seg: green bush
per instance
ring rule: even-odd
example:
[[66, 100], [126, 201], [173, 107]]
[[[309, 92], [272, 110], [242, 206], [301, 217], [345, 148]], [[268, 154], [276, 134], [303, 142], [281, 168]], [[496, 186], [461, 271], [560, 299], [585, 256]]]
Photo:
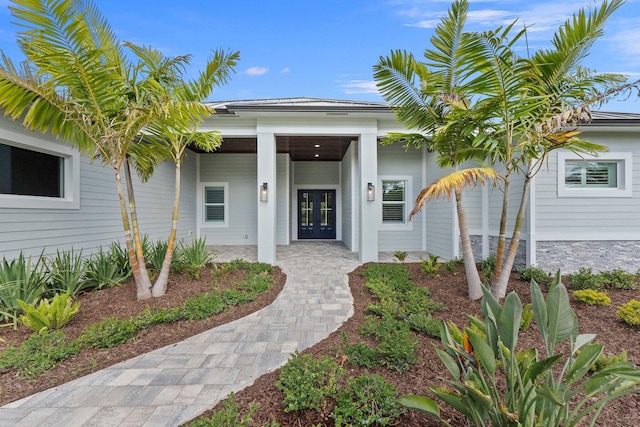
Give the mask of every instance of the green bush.
[[162, 268], [168, 247], [168, 241], [159, 240], [154, 243], [152, 242], [150, 246], [149, 252], [145, 259], [149, 268], [154, 271], [159, 272]]
[[85, 280], [85, 263], [82, 255], [82, 251], [76, 252], [72, 249], [68, 251], [57, 251], [56, 256], [50, 263], [49, 268], [49, 272], [52, 284], [49, 287], [56, 293], [62, 293], [69, 291], [73, 297], [91, 287]]
[[21, 300], [17, 300], [23, 310], [24, 314], [19, 318], [20, 322], [33, 331], [41, 333], [48, 330], [59, 329], [66, 325], [78, 311], [80, 307], [80, 303], [73, 304], [70, 289], [65, 294], [56, 294], [50, 303], [46, 298], [41, 300], [37, 307], [33, 304], [28, 304]]
[[[118, 242], [112, 242], [109, 247], [109, 251], [107, 251], [114, 265], [117, 270], [117, 276], [125, 278], [131, 276], [132, 272], [129, 258], [127, 250], [121, 246]], [[100, 248], [100, 252], [102, 252], [102, 248]]]
[[74, 342], [67, 342], [65, 334], [61, 331], [46, 332], [39, 334], [33, 334], [18, 347], [9, 347], [0, 354], [0, 370], [9, 369], [15, 369], [18, 375], [24, 376], [28, 378], [34, 378], [43, 372], [56, 366], [61, 362], [77, 354], [80, 350], [80, 346]]
[[99, 322], [89, 326], [82, 333], [78, 339], [79, 343], [84, 347], [93, 348], [111, 348], [123, 344], [135, 335], [138, 329], [135, 319], [117, 319], [112, 317], [104, 319]]
[[341, 390], [338, 394], [335, 407], [331, 415], [335, 422], [335, 427], [362, 425], [388, 425], [401, 415], [402, 411], [397, 401], [397, 390], [378, 375], [365, 375], [354, 378], [350, 378], [345, 389]]
[[436, 275], [438, 272], [441, 265], [438, 261], [439, 256], [433, 255], [430, 254], [428, 259], [420, 258], [420, 267], [423, 272], [428, 275]]
[[434, 319], [431, 315], [423, 313], [412, 313], [407, 316], [406, 321], [410, 328], [416, 332], [423, 333], [435, 338], [440, 338], [440, 320]]
[[615, 269], [610, 271], [604, 271], [600, 273], [603, 282], [603, 286], [611, 289], [634, 290], [638, 288], [638, 280], [636, 276], [621, 269]]
[[85, 276], [84, 283], [85, 289], [100, 289], [116, 285], [121, 283], [131, 275], [128, 259], [124, 262], [121, 258], [122, 254], [118, 252], [120, 247], [116, 244], [111, 244], [112, 252], [103, 251], [102, 247], [85, 261]]
[[443, 263], [444, 268], [450, 273], [455, 275], [456, 274], [457, 266], [463, 264], [465, 260], [457, 258], [455, 258], [450, 260]]
[[620, 363], [627, 363], [627, 351], [625, 350], [618, 354], [608, 354], [602, 353], [590, 370], [592, 372], [598, 372], [610, 367], [611, 366]]
[[238, 289], [248, 292], [256, 295], [265, 292], [271, 288], [273, 277], [264, 271], [263, 273], [250, 273], [242, 282], [238, 284]]
[[234, 289], [226, 289], [220, 293], [220, 296], [225, 303], [230, 306], [235, 306], [244, 304], [255, 300], [255, 296], [251, 294], [247, 293]]
[[394, 252], [394, 259], [401, 263], [404, 263], [408, 255], [408, 252], [399, 250]]
[[490, 256], [485, 259], [481, 261], [480, 266], [485, 279], [489, 279], [493, 276], [495, 269], [497, 261], [495, 256]]
[[288, 413], [296, 410], [309, 409], [320, 411], [326, 404], [326, 399], [335, 395], [338, 389], [338, 381], [346, 371], [334, 361], [326, 356], [315, 359], [310, 355], [301, 355], [296, 351], [281, 369], [279, 379], [276, 383], [276, 387], [284, 392], [284, 411]]
[[386, 297], [377, 302], [368, 304], [364, 312], [370, 313], [382, 317], [390, 317], [396, 319], [402, 319], [405, 317], [405, 313], [401, 306], [399, 302], [398, 302], [392, 298]]
[[[591, 342], [596, 338], [593, 334], [578, 334], [577, 317], [571, 308], [566, 288], [561, 284], [559, 272], [551, 284], [545, 299], [540, 288], [535, 282], [531, 281], [531, 300], [536, 324], [545, 346], [542, 353], [536, 347], [516, 352], [523, 306], [516, 292], [508, 294], [502, 306], [485, 287], [481, 308], [483, 319], [468, 317], [472, 324], [481, 329], [478, 333], [472, 328], [465, 328], [462, 342], [454, 340], [446, 324], [442, 322], [441, 340], [444, 348], [435, 350], [450, 375], [447, 386], [428, 388], [436, 397], [464, 415], [469, 425], [483, 426], [487, 425], [500, 426], [574, 426], [585, 420], [594, 425], [604, 405], [616, 398], [639, 391], [640, 371], [628, 363], [619, 363], [587, 376], [588, 371], [595, 365], [603, 350], [603, 345]], [[423, 412], [442, 421], [437, 403], [425, 396], [401, 396], [400, 403], [405, 406]]]
[[196, 320], [203, 319], [221, 312], [229, 305], [221, 295], [213, 293], [208, 293], [206, 294], [202, 294], [188, 299], [183, 303], [182, 310], [184, 318], [188, 320]]
[[186, 424], [187, 427], [247, 427], [251, 426], [251, 417], [253, 413], [259, 406], [259, 404], [250, 404], [248, 411], [243, 417], [240, 417], [239, 411], [240, 407], [235, 401], [233, 392], [224, 400], [222, 409], [215, 411], [208, 417], [200, 417]]
[[188, 245], [180, 245], [181, 249], [182, 258], [187, 270], [192, 277], [197, 279], [199, 276], [198, 270], [211, 262], [211, 254], [206, 246], [206, 238], [196, 238]]
[[550, 274], [546, 272], [542, 269], [534, 266], [529, 266], [531, 267], [522, 268], [518, 271], [520, 276], [520, 279], [529, 282], [534, 279], [539, 285], [547, 286], [551, 282], [552, 278]]
[[369, 369], [374, 369], [378, 367], [382, 364], [382, 355], [376, 350], [361, 342], [353, 344], [345, 344], [344, 348], [344, 352], [350, 363]]
[[38, 257], [38, 261], [32, 264], [30, 256], [27, 260], [21, 251], [18, 257], [10, 262], [3, 258], [0, 268], [0, 321], [11, 323], [16, 327], [18, 317], [23, 311], [18, 301], [21, 300], [28, 304], [33, 304], [40, 300], [43, 296], [47, 288], [47, 284], [49, 276], [41, 262], [42, 256]]
[[384, 282], [391, 286], [393, 290], [402, 292], [415, 287], [416, 285], [411, 282], [410, 274], [404, 266], [400, 264], [392, 264], [374, 263], [367, 266], [367, 268], [362, 271], [361, 274], [368, 279], [367, 282], [372, 280], [374, 281], [379, 280]]
[[633, 299], [628, 302], [622, 305], [618, 308], [616, 312], [617, 316], [621, 318], [624, 322], [632, 326], [640, 326], [640, 301]]
[[175, 307], [170, 309], [162, 308], [153, 311], [149, 309], [145, 310], [138, 315], [135, 320], [139, 329], [145, 329], [155, 324], [170, 323], [177, 321], [184, 318], [183, 311], [179, 308]]
[[378, 346], [377, 350], [381, 355], [383, 359], [383, 363], [388, 369], [402, 373], [406, 372], [411, 364], [415, 364], [418, 360], [415, 355], [415, 349], [419, 343], [415, 336], [407, 328], [383, 339]]
[[601, 289], [604, 285], [603, 277], [599, 274], [593, 273], [592, 269], [590, 268], [581, 267], [576, 273], [571, 274], [568, 276], [569, 282], [569, 288], [575, 290], [579, 290], [590, 289], [597, 290]]
[[611, 304], [611, 300], [606, 292], [589, 289], [585, 289], [583, 290], [577, 290], [573, 292], [574, 297], [579, 301], [586, 304], [591, 306], [598, 305], [606, 306]]

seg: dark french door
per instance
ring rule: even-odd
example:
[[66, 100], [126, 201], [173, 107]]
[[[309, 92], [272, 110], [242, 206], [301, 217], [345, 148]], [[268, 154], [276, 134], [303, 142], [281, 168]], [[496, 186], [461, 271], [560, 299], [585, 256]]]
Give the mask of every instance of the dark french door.
[[336, 194], [336, 190], [298, 190], [298, 216], [299, 220], [298, 235], [298, 239], [336, 239], [336, 216], [335, 212], [336, 206], [335, 198]]

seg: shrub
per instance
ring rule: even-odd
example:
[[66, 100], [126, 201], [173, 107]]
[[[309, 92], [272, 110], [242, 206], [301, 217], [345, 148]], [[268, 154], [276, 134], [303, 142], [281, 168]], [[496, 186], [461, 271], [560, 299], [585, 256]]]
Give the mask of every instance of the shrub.
[[377, 350], [382, 356], [384, 365], [389, 369], [402, 373], [407, 371], [410, 365], [418, 361], [415, 355], [415, 349], [419, 343], [415, 336], [411, 333], [408, 328], [406, 330], [402, 330], [390, 336], [385, 337], [378, 346]]
[[344, 375], [345, 370], [327, 356], [315, 359], [310, 355], [301, 355], [296, 351], [281, 369], [279, 379], [276, 383], [276, 387], [284, 392], [284, 411], [288, 413], [296, 410], [307, 409], [313, 409], [320, 412], [326, 404], [326, 399], [337, 392], [339, 379]]
[[230, 393], [222, 405], [222, 409], [215, 411], [208, 417], [201, 417], [187, 424], [188, 427], [247, 427], [251, 426], [251, 417], [253, 413], [259, 406], [259, 404], [250, 404], [247, 413], [241, 418], [239, 412], [240, 407], [235, 401], [233, 393]]
[[608, 354], [602, 353], [590, 370], [593, 372], [598, 372], [603, 370], [615, 364], [627, 362], [627, 351], [625, 350], [618, 355], [614, 354]]
[[190, 245], [181, 245], [181, 252], [184, 263], [189, 274], [195, 279], [199, 278], [198, 270], [211, 262], [211, 254], [206, 246], [206, 238], [197, 238], [192, 241]]
[[420, 267], [423, 272], [428, 275], [436, 275], [441, 265], [442, 264], [438, 263], [439, 256], [433, 255], [430, 254], [428, 259], [420, 258], [421, 262], [420, 263]]
[[410, 328], [415, 331], [420, 333], [424, 333], [432, 337], [436, 338], [440, 338], [440, 324], [439, 320], [433, 318], [431, 315], [423, 313], [413, 313], [408, 315], [406, 321]]
[[[534, 348], [516, 352], [522, 308], [518, 295], [513, 292], [507, 295], [502, 307], [487, 288], [483, 289], [484, 297], [481, 304], [484, 315], [483, 320], [470, 316], [472, 323], [483, 328], [483, 334], [475, 332], [472, 328], [465, 328], [462, 342], [453, 340], [446, 323], [442, 322], [441, 339], [444, 349], [437, 349], [436, 353], [446, 367], [451, 377], [447, 387], [430, 387], [431, 392], [465, 416], [469, 425], [528, 425], [544, 426], [577, 425], [585, 418], [594, 425], [604, 405], [613, 399], [639, 391], [640, 371], [628, 363], [619, 363], [586, 377], [587, 372], [593, 367], [603, 351], [602, 345], [594, 342], [595, 334], [578, 334], [577, 317], [571, 308], [566, 288], [561, 284], [559, 272], [551, 284], [545, 300], [540, 288], [535, 282], [531, 282], [532, 305], [537, 327], [544, 341], [544, 357]], [[434, 401], [424, 396], [402, 396], [400, 400], [401, 404], [440, 419], [439, 409]]]
[[598, 305], [609, 305], [611, 302], [611, 300], [607, 293], [602, 291], [598, 291], [591, 289], [585, 289], [583, 290], [577, 290], [573, 292], [574, 297], [579, 301], [586, 304], [591, 306]]
[[75, 355], [79, 352], [80, 348], [77, 343], [71, 342], [67, 342], [65, 334], [61, 331], [46, 331], [41, 334], [33, 334], [17, 348], [13, 347], [8, 348], [0, 354], [0, 370], [7, 369], [16, 369], [18, 374], [30, 378], [34, 378], [43, 372], [54, 367], [63, 361]]
[[203, 319], [221, 312], [228, 306], [225, 300], [221, 295], [213, 293], [206, 293], [208, 294], [203, 294], [187, 299], [183, 304], [182, 309], [184, 317], [188, 320], [196, 320]]
[[392, 286], [395, 291], [404, 291], [416, 286], [412, 283], [410, 275], [405, 266], [398, 264], [389, 264], [375, 263], [370, 265], [360, 273], [369, 280], [378, 280], [386, 283]]
[[345, 389], [341, 390], [338, 394], [335, 407], [331, 415], [335, 422], [335, 426], [370, 425], [387, 425], [400, 416], [402, 412], [396, 398], [397, 390], [379, 375], [365, 375], [354, 378], [350, 378]]
[[150, 245], [149, 254], [145, 259], [150, 269], [156, 271], [160, 271], [162, 268], [168, 247], [168, 241], [159, 240], [154, 243], [152, 242]]
[[344, 352], [350, 363], [369, 369], [374, 369], [378, 367], [382, 364], [382, 355], [376, 350], [361, 342], [354, 344], [345, 344], [344, 348]]
[[454, 275], [458, 273], [456, 273], [457, 266], [464, 263], [464, 260], [457, 258], [455, 258], [450, 260], [443, 263], [443, 265], [448, 272]]
[[75, 296], [91, 286], [85, 281], [85, 263], [82, 256], [82, 251], [75, 253], [72, 248], [70, 251], [57, 251], [56, 256], [51, 262], [49, 267], [52, 286], [54, 292], [62, 292], [71, 291], [71, 296]]
[[92, 348], [110, 348], [115, 347], [124, 343], [134, 336], [138, 329], [138, 325], [134, 319], [117, 319], [112, 317], [104, 319], [99, 322], [89, 326], [83, 331], [78, 340], [82, 346]]
[[41, 256], [33, 265], [30, 257], [26, 259], [21, 251], [18, 258], [10, 262], [3, 258], [0, 268], [0, 321], [5, 321], [11, 323], [16, 326], [18, 317], [23, 311], [17, 300], [21, 300], [28, 304], [33, 304], [40, 300], [46, 291], [46, 287], [49, 276], [41, 263]]
[[180, 308], [175, 307], [169, 309], [163, 308], [153, 311], [147, 308], [136, 317], [136, 323], [139, 329], [144, 329], [156, 324], [171, 323], [182, 319], [184, 316]]
[[225, 303], [230, 306], [235, 306], [244, 304], [255, 300], [255, 296], [251, 294], [243, 292], [238, 290], [232, 289], [227, 289], [221, 292], [220, 296]]
[[402, 319], [405, 317], [405, 313], [402, 308], [400, 304], [392, 298], [387, 297], [375, 303], [371, 303], [366, 307], [365, 312], [377, 315], [381, 317], [390, 317], [396, 319]]
[[73, 304], [70, 289], [65, 294], [56, 294], [50, 303], [47, 299], [42, 299], [37, 307], [33, 304], [27, 304], [23, 301], [17, 300], [25, 314], [22, 315], [19, 320], [28, 328], [39, 333], [54, 329], [59, 329], [66, 325], [78, 311], [80, 307], [80, 303]]
[[238, 289], [243, 290], [252, 294], [259, 294], [265, 292], [270, 289], [272, 281], [272, 277], [266, 273], [262, 273], [256, 274], [251, 272], [245, 279], [245, 280], [238, 284]]
[[574, 290], [578, 290], [591, 289], [598, 290], [602, 288], [604, 284], [603, 277], [599, 274], [593, 273], [591, 268], [581, 267], [576, 273], [569, 275], [569, 287]]
[[394, 252], [394, 256], [397, 261], [401, 263], [404, 263], [408, 255], [409, 254], [405, 251], [401, 251], [399, 250]]
[[626, 323], [633, 326], [640, 326], [640, 301], [633, 299], [628, 302], [622, 305], [617, 309], [616, 314]]
[[519, 269], [520, 278], [521, 280], [529, 282], [534, 279], [539, 285], [547, 286], [551, 282], [552, 278], [550, 274], [546, 272], [542, 269], [534, 266]]
[[626, 290], [633, 290], [637, 289], [638, 285], [638, 280], [636, 276], [621, 269], [615, 269], [610, 271], [604, 271], [600, 273], [604, 287], [608, 288], [612, 288]]
[[85, 261], [85, 289], [100, 289], [116, 285], [127, 279], [131, 273], [128, 257], [124, 263], [121, 258], [122, 254], [118, 253], [118, 248], [113, 251], [116, 247], [121, 248], [116, 244], [111, 244], [112, 252], [107, 252], [101, 248], [94, 254]]
[[[109, 247], [109, 255], [114, 265], [117, 270], [117, 274], [119, 277], [128, 278], [132, 273], [130, 263], [127, 250], [121, 246], [118, 242], [112, 242]], [[100, 248], [100, 252], [102, 252], [102, 248]]]
[[483, 274], [486, 279], [490, 279], [493, 276], [495, 269], [497, 261], [495, 256], [490, 256], [483, 260], [482, 260], [480, 264], [481, 268]]

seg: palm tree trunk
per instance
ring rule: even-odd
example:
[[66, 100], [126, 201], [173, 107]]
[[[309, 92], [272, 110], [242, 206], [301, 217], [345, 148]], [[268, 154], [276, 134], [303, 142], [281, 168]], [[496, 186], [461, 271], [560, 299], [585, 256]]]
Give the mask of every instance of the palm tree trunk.
[[114, 171], [122, 217], [122, 221], [125, 234], [125, 241], [132, 271], [137, 291], [137, 299], [140, 300], [152, 298], [149, 288], [145, 286], [141, 276], [140, 270], [134, 247], [132, 236], [131, 226], [124, 196], [124, 192], [121, 179], [120, 171], [114, 167]]
[[500, 299], [505, 297], [508, 283], [510, 276], [516, 257], [520, 239], [522, 226], [523, 224], [527, 206], [530, 186], [530, 178], [526, 176], [523, 186], [523, 191], [519, 209], [517, 215], [513, 233], [506, 258], [504, 264], [502, 273], [492, 285], [491, 292], [496, 299]]
[[502, 273], [505, 253], [506, 241], [506, 232], [508, 217], [508, 210], [510, 190], [509, 172], [505, 176], [504, 182], [503, 201], [501, 215], [496, 253], [496, 264], [492, 281], [493, 284], [498, 281]]
[[468, 229], [466, 215], [463, 202], [461, 189], [456, 189], [455, 192], [456, 204], [462, 249], [465, 268], [465, 272], [468, 285], [469, 298], [472, 300], [477, 300], [483, 296], [482, 287], [482, 283], [480, 279], [472, 249]]
[[124, 166], [127, 183], [127, 192], [133, 232], [133, 240], [135, 249], [135, 253], [140, 272], [140, 277], [141, 283], [140, 287], [143, 287], [147, 290], [142, 293], [143, 297], [140, 296], [140, 288], [138, 291], [138, 299], [147, 299], [151, 297], [151, 293], [150, 290], [152, 285], [147, 271], [146, 266], [140, 233], [136, 207], [135, 198], [129, 162], [125, 158]]
[[171, 229], [166, 252], [161, 271], [157, 280], [152, 289], [152, 295], [155, 297], [159, 297], [165, 295], [167, 287], [168, 279], [175, 246], [177, 232], [179, 208], [180, 189], [181, 177], [181, 163], [176, 160], [175, 179], [175, 187]]

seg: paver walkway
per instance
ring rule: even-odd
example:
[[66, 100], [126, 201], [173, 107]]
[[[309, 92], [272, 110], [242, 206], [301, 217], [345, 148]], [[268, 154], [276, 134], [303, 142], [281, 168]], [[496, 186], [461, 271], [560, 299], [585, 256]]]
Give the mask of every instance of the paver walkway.
[[[233, 391], [238, 391], [251, 384], [256, 378], [283, 365], [293, 351], [304, 349], [325, 338], [353, 314], [353, 300], [348, 287], [347, 274], [359, 265], [357, 254], [350, 253], [341, 242], [295, 242], [290, 245], [277, 247], [277, 263], [287, 275], [287, 281], [281, 293], [271, 305], [246, 317], [218, 327], [180, 342], [131, 359], [100, 371], [9, 404], [0, 408], [0, 426], [133, 426], [176, 426], [203, 412]], [[216, 261], [226, 261], [241, 257], [255, 262], [255, 247], [227, 247], [216, 247]]]

